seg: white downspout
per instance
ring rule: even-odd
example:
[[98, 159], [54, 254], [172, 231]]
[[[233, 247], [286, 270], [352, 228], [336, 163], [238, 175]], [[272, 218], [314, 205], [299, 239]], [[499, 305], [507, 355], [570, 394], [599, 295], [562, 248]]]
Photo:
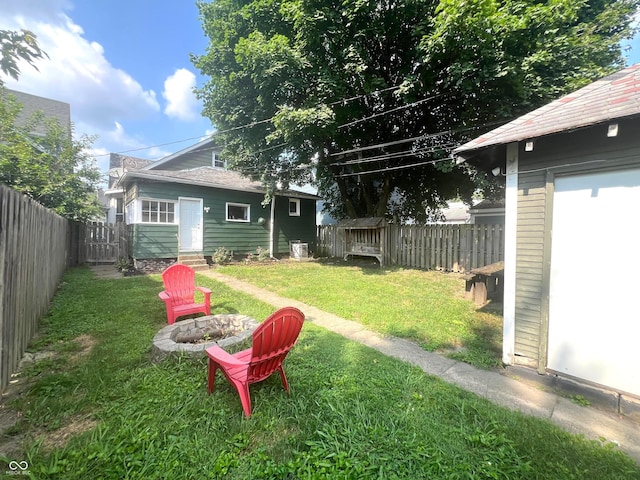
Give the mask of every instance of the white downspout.
[[271, 258], [275, 258], [274, 255], [274, 240], [275, 228], [274, 224], [275, 216], [275, 200], [276, 196], [274, 194], [271, 199], [270, 218], [270, 232], [269, 249], [269, 253]]

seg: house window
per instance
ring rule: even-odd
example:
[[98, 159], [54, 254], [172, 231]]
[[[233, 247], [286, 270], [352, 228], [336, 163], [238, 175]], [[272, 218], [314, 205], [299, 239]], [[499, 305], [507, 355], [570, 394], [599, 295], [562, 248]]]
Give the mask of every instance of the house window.
[[166, 223], [171, 224], [175, 223], [175, 203], [167, 201], [145, 200], [141, 200], [141, 223]]
[[116, 210], [115, 219], [116, 223], [125, 221], [124, 220], [124, 200], [122, 197], [118, 197], [117, 199], [116, 197]]
[[290, 198], [289, 201], [289, 216], [300, 216], [300, 199], [294, 199]]
[[250, 216], [250, 205], [246, 204], [230, 203], [226, 203], [226, 220], [236, 222], [249, 222]]
[[212, 166], [215, 168], [226, 169], [226, 161], [213, 151], [212, 156]]

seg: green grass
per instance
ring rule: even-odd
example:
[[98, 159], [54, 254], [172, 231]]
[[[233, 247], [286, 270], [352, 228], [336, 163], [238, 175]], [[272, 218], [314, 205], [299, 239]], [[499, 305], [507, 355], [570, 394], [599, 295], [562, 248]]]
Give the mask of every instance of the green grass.
[[415, 340], [428, 350], [445, 352], [451, 357], [484, 368], [501, 366], [502, 319], [501, 312], [477, 310], [472, 301], [464, 299], [464, 281], [460, 275], [438, 272], [396, 268], [380, 269], [377, 265], [364, 267], [318, 262], [296, 262], [284, 261], [274, 264], [231, 265], [216, 267], [219, 272], [233, 276], [287, 297], [301, 301], [350, 320], [354, 320], [380, 333]]
[[[150, 361], [151, 338], [165, 323], [163, 307], [156, 293], [162, 289], [158, 276], [96, 281], [86, 268], [69, 271], [32, 350], [53, 350], [56, 356], [37, 363], [22, 373], [33, 382], [31, 390], [13, 405], [24, 413], [19, 427], [28, 436], [23, 455], [3, 461], [28, 461], [30, 478], [45, 479], [327, 479], [595, 479], [640, 478], [640, 467], [613, 446], [568, 434], [548, 422], [507, 410], [427, 375], [418, 369], [308, 323], [285, 364], [292, 394], [286, 396], [276, 376], [252, 386], [253, 416], [245, 420], [237, 393], [220, 375], [213, 395], [206, 393], [206, 364], [203, 359], [169, 358], [157, 365]], [[210, 286], [215, 291], [215, 311], [241, 312], [262, 319], [274, 309], [199, 275], [198, 283]], [[74, 431], [65, 441], [51, 444], [61, 431]], [[7, 470], [0, 462], [0, 475]]]

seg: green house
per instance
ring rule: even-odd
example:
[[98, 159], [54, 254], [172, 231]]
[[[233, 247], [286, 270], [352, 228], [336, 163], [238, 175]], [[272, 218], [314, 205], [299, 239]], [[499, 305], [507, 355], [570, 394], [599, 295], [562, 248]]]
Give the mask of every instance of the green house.
[[316, 195], [293, 190], [278, 191], [270, 202], [265, 204], [265, 189], [262, 185], [226, 168], [226, 162], [220, 158], [218, 149], [213, 140], [208, 139], [138, 169], [124, 171], [117, 184], [123, 193], [124, 219], [128, 226], [129, 247], [136, 269], [147, 272], [156, 272], [177, 261], [185, 263], [205, 265], [215, 251], [221, 247], [233, 252], [236, 256], [251, 254], [261, 249], [277, 258], [290, 253], [293, 244], [305, 243], [309, 251], [314, 251], [316, 238]]

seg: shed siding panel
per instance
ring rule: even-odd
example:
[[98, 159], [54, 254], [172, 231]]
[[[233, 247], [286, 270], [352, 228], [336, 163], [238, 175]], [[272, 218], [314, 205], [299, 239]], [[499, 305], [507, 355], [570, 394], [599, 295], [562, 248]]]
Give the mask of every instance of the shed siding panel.
[[536, 139], [534, 152], [523, 152], [523, 141], [520, 145], [519, 160], [517, 223], [517, 240], [515, 318], [515, 350], [517, 355], [526, 357], [534, 363], [538, 363], [540, 345], [546, 343], [546, 339], [540, 339], [541, 324], [549, 313], [543, 309], [547, 308], [547, 295], [544, 274], [544, 254], [550, 252], [545, 247], [545, 215], [552, 215], [552, 211], [546, 212], [546, 196], [547, 168], [551, 169], [555, 176], [631, 166], [637, 166], [640, 150], [638, 145], [636, 120], [619, 120], [619, 136], [614, 139], [606, 138], [607, 125], [601, 125], [576, 131], [566, 135], [555, 135]]
[[541, 172], [519, 173], [517, 221], [516, 295], [515, 304], [516, 314], [515, 351], [517, 355], [524, 356], [533, 360], [538, 360], [538, 347], [541, 316], [541, 297], [543, 280], [542, 276], [544, 241], [545, 175]]

